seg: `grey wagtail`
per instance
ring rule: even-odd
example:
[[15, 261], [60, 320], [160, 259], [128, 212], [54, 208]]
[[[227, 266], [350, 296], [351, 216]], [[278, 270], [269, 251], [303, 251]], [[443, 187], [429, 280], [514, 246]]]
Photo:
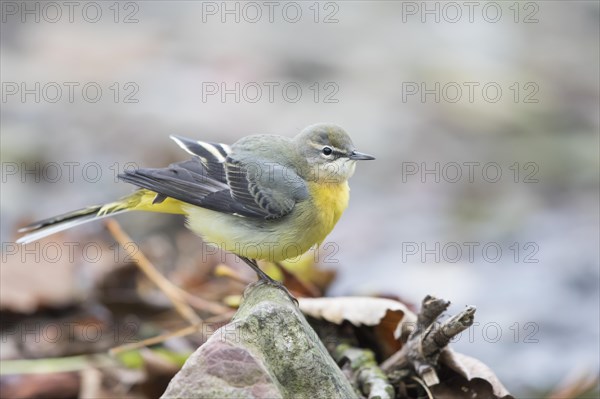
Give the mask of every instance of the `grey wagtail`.
[[208, 243], [234, 253], [251, 266], [262, 280], [273, 281], [256, 265], [256, 260], [279, 261], [299, 256], [322, 242], [331, 231], [348, 205], [349, 189], [347, 180], [354, 174], [356, 160], [373, 160], [372, 156], [358, 152], [347, 133], [340, 127], [330, 124], [316, 124], [306, 128], [292, 139], [275, 135], [255, 135], [242, 138], [230, 147], [224, 144], [202, 142], [176, 136], [170, 136], [179, 146], [193, 156], [190, 160], [171, 164], [168, 168], [150, 169], [139, 169], [121, 174], [119, 178], [138, 187], [137, 191], [117, 201], [102, 205], [92, 206], [35, 223], [18, 230], [26, 234], [16, 242], [27, 243], [89, 221], [132, 210], [157, 212], [186, 215], [188, 227]]

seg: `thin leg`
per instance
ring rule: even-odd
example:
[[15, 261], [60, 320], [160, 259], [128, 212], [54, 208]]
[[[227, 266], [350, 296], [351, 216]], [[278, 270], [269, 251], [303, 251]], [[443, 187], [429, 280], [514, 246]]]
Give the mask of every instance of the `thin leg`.
[[259, 281], [262, 281], [268, 284], [273, 285], [283, 290], [298, 307], [298, 301], [282, 283], [273, 279], [260, 269], [258, 265], [255, 260], [244, 257], [238, 255], [243, 261], [255, 271], [258, 277]]
[[267, 281], [273, 283], [278, 283], [278, 282], [274, 280], [261, 270], [256, 261], [242, 256], [239, 256], [243, 261], [255, 271], [257, 275], [259, 280], [262, 280]]

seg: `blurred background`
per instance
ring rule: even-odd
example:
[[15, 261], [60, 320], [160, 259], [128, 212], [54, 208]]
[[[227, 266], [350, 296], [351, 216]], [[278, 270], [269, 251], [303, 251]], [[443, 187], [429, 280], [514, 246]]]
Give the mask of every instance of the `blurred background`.
[[[489, 364], [515, 397], [535, 397], [555, 386], [588, 375], [599, 375], [599, 3], [589, 1], [444, 3], [440, 2], [149, 2], [76, 2], [72, 7], [60, 3], [2, 2], [1, 77], [2, 82], [1, 151], [2, 317], [17, 324], [69, 307], [92, 303], [99, 287], [124, 259], [100, 223], [79, 227], [23, 252], [14, 245], [17, 228], [25, 223], [125, 195], [133, 188], [116, 180], [116, 174], [135, 167], [160, 167], [187, 157], [167, 136], [173, 134], [229, 144], [247, 134], [270, 133], [292, 136], [309, 124], [326, 121], [345, 127], [359, 150], [377, 156], [377, 161], [359, 164], [351, 183], [351, 204], [331, 235], [317, 264], [337, 273], [326, 295], [389, 295], [417, 305], [427, 293], [451, 300], [453, 313], [468, 305], [477, 305], [476, 325], [454, 342], [455, 349]], [[117, 220], [163, 272], [183, 280], [193, 274], [201, 242], [187, 233], [181, 217], [130, 213]], [[65, 353], [23, 351], [21, 330], [4, 330], [2, 358], [46, 357]], [[129, 296], [110, 295], [114, 303], [129, 303]], [[104, 318], [105, 307], [90, 310], [96, 319]], [[121, 310], [123, 318], [136, 312]]]

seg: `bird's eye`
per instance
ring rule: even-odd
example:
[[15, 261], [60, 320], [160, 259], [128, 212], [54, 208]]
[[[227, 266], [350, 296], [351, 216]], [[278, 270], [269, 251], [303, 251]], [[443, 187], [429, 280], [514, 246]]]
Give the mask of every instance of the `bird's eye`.
[[327, 156], [331, 155], [333, 152], [333, 150], [329, 147], [327, 146], [323, 148], [322, 153]]

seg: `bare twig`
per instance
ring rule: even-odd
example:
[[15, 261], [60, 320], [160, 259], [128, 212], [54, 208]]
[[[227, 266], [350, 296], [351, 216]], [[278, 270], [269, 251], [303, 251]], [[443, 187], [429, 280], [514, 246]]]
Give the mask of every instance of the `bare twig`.
[[172, 283], [161, 274], [141, 251], [135, 250], [130, 244], [133, 240], [122, 230], [120, 226], [115, 220], [110, 219], [105, 222], [108, 230], [118, 243], [127, 251], [129, 256], [133, 259], [142, 272], [164, 293], [174, 306], [178, 313], [192, 325], [198, 325], [203, 321], [194, 311], [187, 302], [185, 297], [181, 294], [181, 290]]
[[452, 338], [473, 324], [474, 318], [475, 308], [469, 305], [466, 309], [450, 318], [443, 323], [440, 328], [435, 329], [433, 333], [428, 335], [424, 340], [424, 347], [434, 351], [430, 353], [426, 352], [426, 356], [432, 355], [436, 351], [438, 351], [449, 343]]
[[192, 325], [181, 329], [174, 332], [167, 333], [156, 336], [140, 341], [132, 343], [121, 345], [117, 347], [109, 349], [109, 353], [114, 356], [120, 353], [134, 350], [142, 348], [147, 346], [154, 345], [161, 343], [171, 338], [187, 336], [196, 332], [199, 330], [198, 325]]
[[228, 321], [235, 314], [234, 310], [229, 309], [228, 312], [219, 314], [204, 320], [202, 324], [188, 326], [171, 333], [166, 333], [137, 342], [122, 345], [110, 349], [109, 352], [113, 356], [126, 351], [135, 350], [144, 347], [161, 343], [172, 338], [186, 336], [201, 331], [203, 325], [210, 323], [220, 323]]
[[422, 302], [422, 307], [420, 312], [418, 315], [417, 326], [423, 329], [427, 328], [432, 325], [443, 312], [447, 309], [451, 302], [445, 300], [433, 297], [434, 296], [427, 295]]
[[468, 307], [458, 314], [450, 318], [443, 323], [436, 322], [439, 316], [446, 310], [450, 303], [434, 297], [426, 296], [422, 303], [422, 308], [418, 316], [417, 325], [414, 331], [410, 335], [405, 345], [381, 365], [382, 369], [389, 375], [396, 374], [399, 380], [411, 375], [410, 370], [414, 371], [428, 387], [440, 383], [435, 369], [440, 353], [451, 340], [455, 336], [472, 325], [475, 311], [475, 307]]
[[24, 359], [12, 360], [0, 360], [0, 376], [15, 374], [37, 374], [60, 373], [78, 371], [84, 370], [88, 368], [107, 368], [116, 367], [118, 364], [116, 360], [105, 354], [95, 354], [91, 355], [82, 355], [54, 358]]
[[229, 313], [232, 309], [217, 302], [211, 301], [192, 294], [180, 288], [181, 287], [174, 286], [180, 293], [185, 299], [189, 305], [196, 309], [212, 313], [216, 315], [221, 314]]

